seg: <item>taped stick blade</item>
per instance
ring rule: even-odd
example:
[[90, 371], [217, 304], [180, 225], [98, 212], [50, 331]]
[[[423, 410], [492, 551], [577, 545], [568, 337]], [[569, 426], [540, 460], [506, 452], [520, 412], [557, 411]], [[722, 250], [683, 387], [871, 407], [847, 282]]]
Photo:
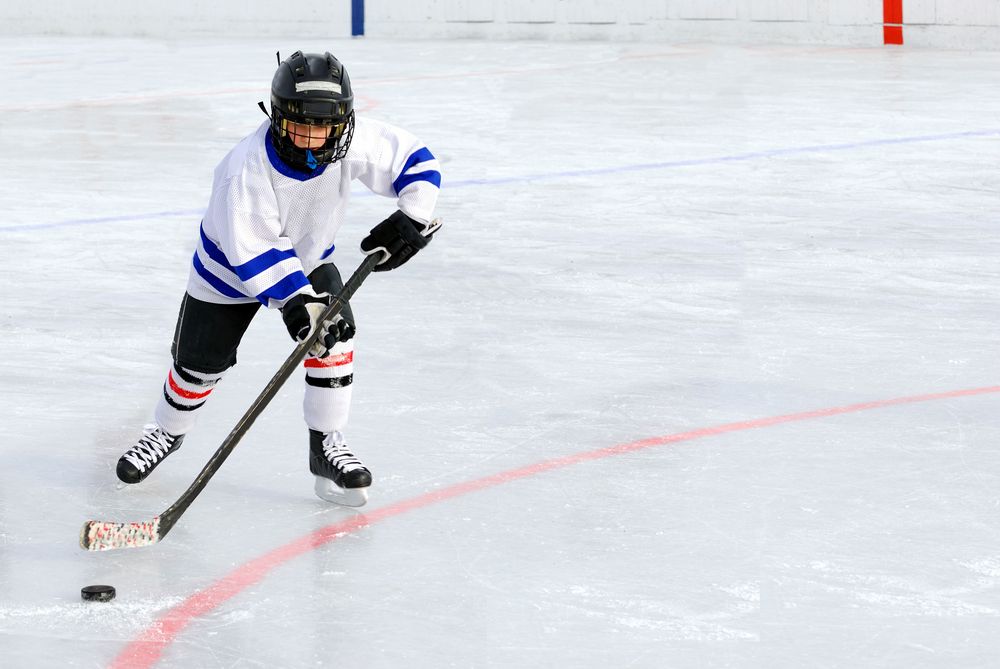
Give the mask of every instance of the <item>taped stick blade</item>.
[[125, 523], [91, 520], [84, 524], [80, 536], [80, 544], [83, 549], [93, 551], [100, 551], [144, 547], [156, 543], [161, 539], [160, 532], [160, 517], [156, 516], [152, 520], [141, 522], [129, 522]]

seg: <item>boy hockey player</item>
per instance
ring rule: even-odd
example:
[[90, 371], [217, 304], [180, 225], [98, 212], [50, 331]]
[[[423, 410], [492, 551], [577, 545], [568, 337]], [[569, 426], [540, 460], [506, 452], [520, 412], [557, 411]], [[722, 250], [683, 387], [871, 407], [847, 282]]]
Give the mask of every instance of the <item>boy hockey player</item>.
[[304, 418], [309, 430], [309, 462], [320, 498], [353, 506], [364, 505], [372, 478], [368, 469], [347, 448], [343, 435], [350, 409], [355, 321], [349, 305], [328, 323], [316, 321], [344, 284], [332, 258], [335, 237], [344, 220], [351, 182], [357, 179], [376, 194], [397, 198], [397, 211], [376, 226], [361, 243], [362, 252], [383, 256], [375, 271], [396, 269], [427, 244], [437, 228], [430, 222], [440, 186], [439, 164], [429, 150], [408, 133], [384, 123], [354, 117], [352, 88], [345, 68], [333, 55], [296, 53], [279, 64], [271, 85], [271, 109], [268, 121], [242, 140], [218, 165], [171, 348], [173, 360], [154, 414], [155, 422], [146, 426], [140, 439], [118, 460], [117, 475], [125, 483], [139, 483], [180, 445], [195, 421], [195, 416], [225, 372], [236, 363], [236, 352], [243, 334], [261, 305], [279, 310], [291, 337], [301, 342], [317, 327], [322, 333], [305, 362]]

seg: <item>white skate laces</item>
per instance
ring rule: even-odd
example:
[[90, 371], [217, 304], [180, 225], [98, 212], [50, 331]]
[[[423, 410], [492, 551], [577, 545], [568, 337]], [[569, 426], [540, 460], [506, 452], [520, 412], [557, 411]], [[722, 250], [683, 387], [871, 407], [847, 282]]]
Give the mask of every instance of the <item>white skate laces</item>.
[[323, 454], [327, 461], [331, 463], [335, 468], [345, 474], [358, 469], [366, 469], [360, 460], [349, 451], [344, 443], [342, 434], [338, 431], [334, 431], [326, 434], [323, 440]]
[[144, 431], [137, 444], [128, 451], [123, 457], [134, 465], [140, 472], [144, 472], [146, 468], [154, 466], [169, 453], [176, 439], [154, 424], [144, 425]]
[[165, 459], [167, 455], [179, 448], [184, 435], [171, 435], [155, 424], [147, 424], [136, 444], [123, 454], [118, 462], [116, 470], [117, 476], [122, 482], [132, 484], [140, 482], [148, 476], [153, 469]]

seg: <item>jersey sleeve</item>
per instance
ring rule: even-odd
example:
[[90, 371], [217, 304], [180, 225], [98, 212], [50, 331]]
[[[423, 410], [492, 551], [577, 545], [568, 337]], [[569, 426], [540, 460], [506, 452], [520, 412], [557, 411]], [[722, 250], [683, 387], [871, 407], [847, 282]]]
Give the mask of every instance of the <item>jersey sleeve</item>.
[[356, 177], [376, 194], [396, 198], [398, 208], [411, 218], [426, 224], [431, 221], [441, 185], [441, 174], [439, 162], [429, 149], [412, 134], [388, 124], [366, 121], [361, 128], [364, 154], [360, 172]]
[[[202, 225], [195, 269], [219, 292], [228, 297], [253, 297], [269, 308], [280, 308], [289, 298], [299, 293], [314, 293], [290, 239], [283, 235], [275, 195], [267, 179], [256, 179], [243, 172], [217, 181]], [[203, 255], [202, 262], [203, 271], [198, 267], [199, 255]]]

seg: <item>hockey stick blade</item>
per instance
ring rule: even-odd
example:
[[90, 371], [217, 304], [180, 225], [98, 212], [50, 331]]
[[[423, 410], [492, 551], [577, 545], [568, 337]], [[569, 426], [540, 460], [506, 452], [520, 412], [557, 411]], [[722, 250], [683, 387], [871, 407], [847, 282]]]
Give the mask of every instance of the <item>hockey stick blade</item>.
[[[81, 530], [80, 545], [84, 550], [98, 551], [149, 546], [161, 541], [204, 488], [284, 383], [305, 359], [309, 350], [318, 338], [320, 333], [318, 328], [307, 338], [299, 343], [248, 409], [240, 420], [206, 464], [186, 491], [165, 511], [151, 520], [142, 522], [130, 522], [88, 521]], [[323, 313], [319, 320], [329, 320], [341, 311], [380, 259], [378, 255], [368, 255]]]
[[158, 542], [162, 537], [160, 533], [160, 516], [155, 516], [152, 520], [143, 522], [131, 522], [127, 523], [100, 521], [92, 520], [85, 523], [80, 533], [80, 544], [82, 548], [92, 551], [99, 551], [148, 546]]

